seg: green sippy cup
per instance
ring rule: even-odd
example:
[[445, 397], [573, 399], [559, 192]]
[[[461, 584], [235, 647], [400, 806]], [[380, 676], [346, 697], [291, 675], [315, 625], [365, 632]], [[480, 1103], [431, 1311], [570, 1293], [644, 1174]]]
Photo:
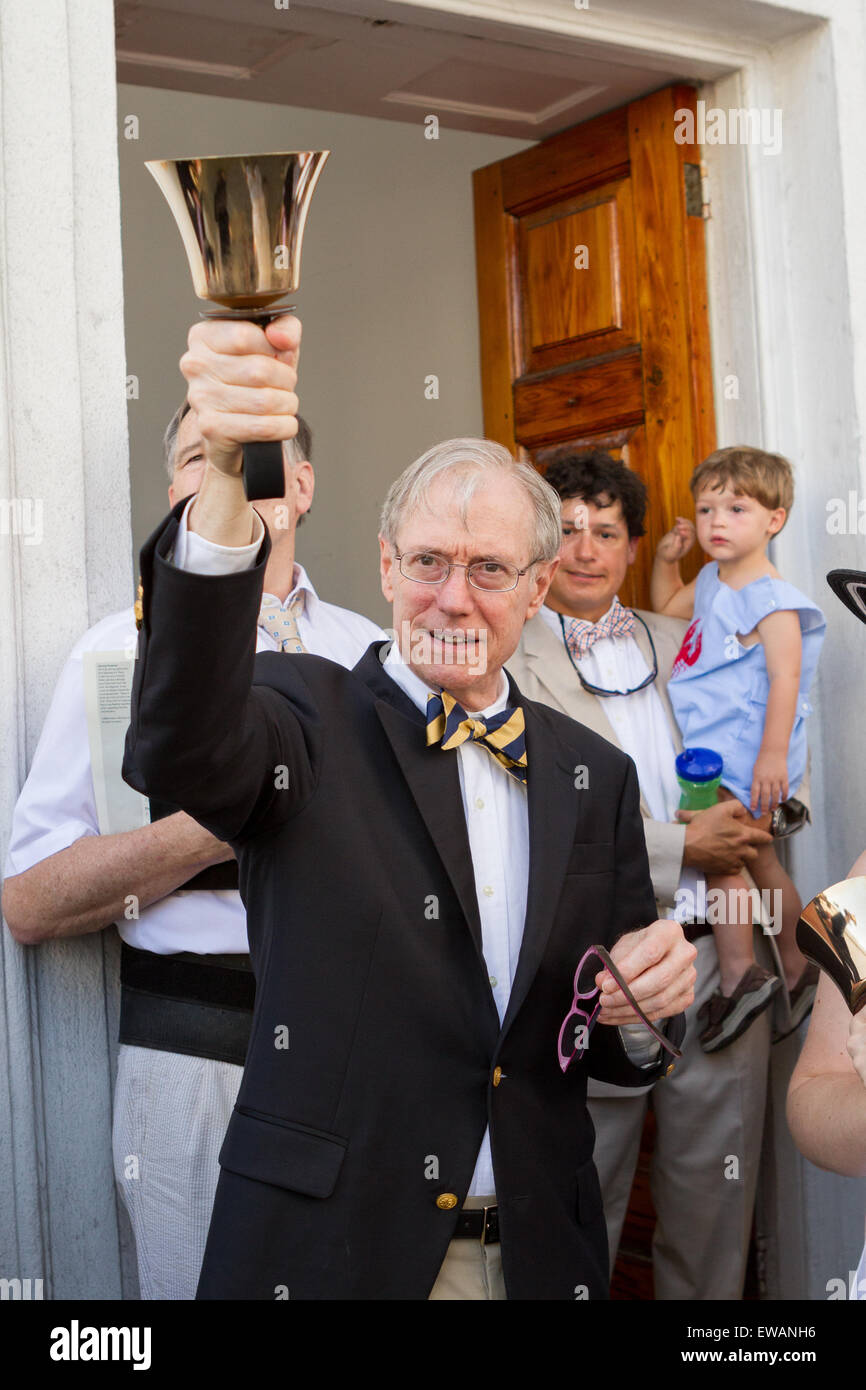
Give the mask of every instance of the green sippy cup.
[[678, 809], [694, 811], [705, 809], [716, 804], [723, 766], [722, 757], [712, 750], [704, 748], [687, 748], [677, 756], [675, 765], [678, 780], [682, 793]]

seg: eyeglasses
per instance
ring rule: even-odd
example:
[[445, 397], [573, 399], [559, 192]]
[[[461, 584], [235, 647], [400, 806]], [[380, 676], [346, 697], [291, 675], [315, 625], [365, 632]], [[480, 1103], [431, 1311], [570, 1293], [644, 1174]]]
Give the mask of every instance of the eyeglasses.
[[445, 582], [456, 567], [466, 569], [468, 583], [475, 588], [488, 592], [507, 592], [516, 588], [519, 580], [538, 560], [533, 559], [526, 568], [520, 569], [506, 562], [492, 559], [475, 561], [468, 565], [457, 564], [435, 553], [424, 551], [415, 551], [396, 555], [401, 575], [405, 578], [423, 584], [439, 584]]
[[[632, 994], [606, 949], [599, 944], [589, 947], [579, 961], [574, 975], [572, 1007], [564, 1019], [559, 1032], [557, 1047], [559, 1065], [562, 1072], [566, 1072], [572, 1061], [581, 1057], [589, 1041], [589, 1034], [601, 1009], [600, 991], [595, 982], [597, 967], [593, 970], [591, 962], [593, 958], [609, 971], [642, 1023], [665, 1049], [677, 1058], [682, 1056], [682, 1051], [669, 1041], [646, 1016]], [[579, 1001], [596, 1001], [590, 1012], [580, 1006]]]
[[570, 661], [583, 687], [587, 692], [602, 698], [617, 696], [628, 696], [646, 688], [656, 680], [658, 673], [658, 659], [651, 632], [645, 622], [636, 611], [632, 610], [635, 618], [644, 628], [647, 634], [653, 658], [653, 667], [645, 679], [636, 686], [625, 690], [609, 690], [595, 686], [586, 680], [580, 671], [566, 639], [565, 630], [565, 621], [563, 615], [559, 615], [560, 624], [565, 648]]

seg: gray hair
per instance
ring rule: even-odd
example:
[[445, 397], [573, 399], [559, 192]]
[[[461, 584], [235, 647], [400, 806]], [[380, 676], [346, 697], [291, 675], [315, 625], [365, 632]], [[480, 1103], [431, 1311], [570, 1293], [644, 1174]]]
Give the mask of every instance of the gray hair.
[[[181, 422], [191, 409], [189, 401], [185, 399], [175, 412], [166, 428], [163, 439], [163, 449], [164, 461], [169, 480], [173, 481], [174, 476], [177, 439]], [[303, 417], [297, 416], [298, 428], [295, 437], [284, 444], [284, 450], [289, 462], [295, 464], [312, 459], [312, 431]]]
[[558, 494], [531, 465], [514, 459], [507, 449], [492, 441], [474, 438], [458, 438], [436, 445], [410, 464], [389, 489], [381, 513], [380, 531], [385, 540], [396, 550], [397, 531], [406, 514], [428, 503], [429, 490], [435, 479], [446, 473], [453, 473], [461, 520], [466, 521], [468, 504], [478, 488], [491, 475], [508, 475], [522, 486], [532, 506], [534, 519], [531, 547], [533, 560], [552, 561], [558, 554], [561, 543], [561, 506]]

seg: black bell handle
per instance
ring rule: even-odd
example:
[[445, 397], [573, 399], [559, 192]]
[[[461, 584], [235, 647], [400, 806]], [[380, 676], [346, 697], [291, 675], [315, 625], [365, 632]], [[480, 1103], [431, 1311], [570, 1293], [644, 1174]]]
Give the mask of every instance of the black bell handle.
[[281, 497], [285, 496], [285, 479], [282, 442], [277, 441], [248, 442], [243, 445], [243, 479], [247, 499], [251, 501]]

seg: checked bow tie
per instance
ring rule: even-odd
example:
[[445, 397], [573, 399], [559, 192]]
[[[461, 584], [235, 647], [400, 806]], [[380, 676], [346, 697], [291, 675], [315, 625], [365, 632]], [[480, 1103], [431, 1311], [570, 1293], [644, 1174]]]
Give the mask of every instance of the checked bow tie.
[[299, 614], [304, 611], [305, 599], [301, 592], [284, 609], [278, 598], [269, 594], [263, 595], [259, 618], [259, 625], [265, 628], [278, 643], [281, 651], [295, 654], [305, 653], [307, 649], [301, 639], [297, 619]]
[[426, 741], [428, 746], [438, 744], [445, 750], [456, 749], [469, 739], [481, 743], [512, 777], [523, 785], [527, 784], [527, 767], [524, 714], [521, 706], [509, 708], [484, 720], [471, 715], [445, 690], [439, 695], [429, 694], [427, 705]]
[[563, 616], [563, 626], [566, 643], [573, 657], [579, 659], [586, 655], [595, 642], [603, 638], [627, 635], [633, 631], [636, 625], [634, 614], [620, 603], [619, 599], [615, 597], [611, 610], [598, 622], [594, 624], [587, 621]]

